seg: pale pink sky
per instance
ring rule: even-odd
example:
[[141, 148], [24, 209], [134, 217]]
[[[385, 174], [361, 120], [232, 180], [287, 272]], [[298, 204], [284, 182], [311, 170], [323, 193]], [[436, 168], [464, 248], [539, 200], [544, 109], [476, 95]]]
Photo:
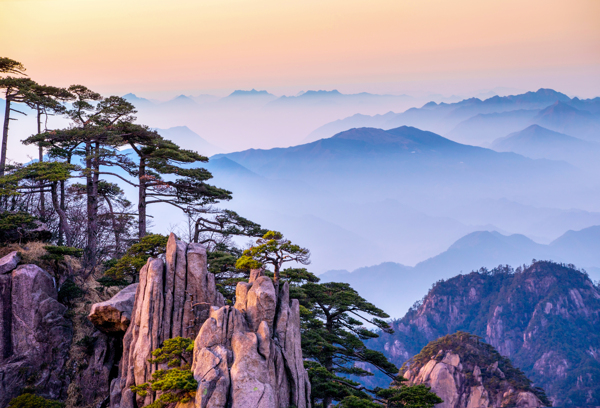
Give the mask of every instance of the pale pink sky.
[[247, 0], [0, 0], [0, 55], [23, 61], [31, 77], [43, 83], [65, 86], [74, 83], [82, 83], [100, 92], [123, 94], [129, 92], [151, 97], [168, 97], [178, 94], [225, 93], [235, 89], [255, 88], [290, 94], [307, 89], [338, 89], [344, 92], [417, 93], [421, 92], [458, 93], [501, 86], [528, 89], [552, 87], [572, 95], [587, 97], [600, 95], [600, 0]]

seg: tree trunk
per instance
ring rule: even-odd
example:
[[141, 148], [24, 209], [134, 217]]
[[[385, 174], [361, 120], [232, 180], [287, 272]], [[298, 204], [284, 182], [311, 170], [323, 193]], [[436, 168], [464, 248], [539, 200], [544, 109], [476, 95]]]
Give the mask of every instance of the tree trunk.
[[[45, 195], [42, 188], [40, 188], [40, 217], [42, 221], [46, 221], [45, 206]], [[41, 110], [39, 106], [37, 108], [37, 125], [38, 135], [41, 134]], [[41, 145], [39, 147], [39, 163], [43, 162], [43, 149]], [[44, 183], [40, 182], [40, 187]]]
[[11, 100], [7, 90], [6, 97], [6, 102], [4, 120], [3, 130], [1, 151], [0, 156], [0, 176], [4, 176], [5, 172], [6, 161], [7, 147], [7, 143], [9, 126], [10, 114], [10, 106]]
[[[327, 371], [331, 373], [333, 372], [333, 356], [329, 352], [324, 359], [324, 366]], [[333, 332], [333, 322], [328, 313], [326, 311], [326, 318], [325, 327], [328, 332], [331, 333]], [[323, 407], [328, 407], [332, 403], [332, 399], [330, 396], [326, 396], [323, 400]]]
[[[60, 184], [60, 201], [59, 206], [63, 212], [66, 212], [65, 203], [65, 181], [61, 179]], [[64, 241], [64, 231], [63, 227], [60, 223], [59, 225], [58, 238], [58, 246], [63, 245]]]
[[96, 262], [97, 248], [97, 230], [98, 226], [97, 219], [97, 186], [96, 179], [98, 175], [95, 171], [96, 169], [96, 161], [94, 157], [96, 150], [91, 142], [86, 142], [85, 151], [86, 149], [86, 183], [87, 205], [87, 214], [88, 218], [87, 227], [86, 263], [87, 266], [95, 266]]
[[199, 219], [194, 225], [194, 230], [193, 241], [194, 243], [198, 243], [199, 241], [199, 236], [200, 232], [199, 225]]
[[108, 206], [110, 211], [112, 224], [115, 240], [115, 247], [114, 256], [115, 258], [119, 257], [119, 249], [121, 248], [120, 239], [120, 234], [119, 229], [117, 225], [115, 216], [112, 204], [112, 202], [105, 196], [104, 198]]
[[[66, 185], [66, 181], [61, 179], [60, 184], [60, 207], [66, 214], [65, 192]], [[63, 245], [64, 241], [63, 236], [64, 238], [64, 231], [61, 224], [60, 226], [59, 224], [59, 232], [58, 243], [59, 245]], [[71, 165], [71, 156], [70, 153], [67, 159], [67, 163]]]
[[145, 166], [145, 159], [140, 157], [139, 174], [139, 193], [138, 212], [139, 216], [138, 223], [138, 230], [139, 239], [143, 238], [146, 234], [147, 223], [146, 208], [146, 189]]
[[53, 206], [59, 217], [59, 224], [64, 232], [66, 238], [66, 242], [67, 246], [72, 246], [72, 236], [70, 228], [65, 211], [61, 209], [58, 197], [57, 186], [58, 182], [53, 182], [51, 185], [51, 194]]
[[275, 290], [275, 292], [279, 297], [279, 293], [280, 273], [280, 267], [278, 264], [274, 264], [274, 277], [273, 282]]

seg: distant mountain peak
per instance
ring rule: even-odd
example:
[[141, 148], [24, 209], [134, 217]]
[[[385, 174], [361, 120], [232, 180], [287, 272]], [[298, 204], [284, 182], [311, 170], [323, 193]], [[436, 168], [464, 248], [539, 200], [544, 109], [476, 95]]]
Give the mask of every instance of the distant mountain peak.
[[344, 95], [341, 93], [337, 90], [325, 91], [327, 90], [316, 90], [318, 91], [313, 90], [309, 90], [300, 95], [301, 97], [305, 97], [326, 96], [339, 96]]
[[540, 114], [544, 114], [544, 113], [552, 111], [559, 112], [574, 112], [579, 111], [579, 110], [563, 102], [559, 101], [557, 101], [540, 112]]
[[380, 145], [389, 144], [390, 146], [395, 145], [413, 146], [410, 148], [415, 148], [418, 146], [429, 148], [452, 145], [458, 145], [458, 144], [437, 134], [409, 126], [402, 126], [397, 128], [386, 130], [368, 127], [351, 129], [337, 134], [330, 138], [331, 140], [342, 139], [351, 140], [364, 142], [371, 145]]
[[566, 95], [562, 93], [549, 88], [541, 88], [534, 92], [536, 95], [543, 96], [554, 96], [559, 97], [562, 99], [568, 99], [570, 98]]
[[275, 96], [264, 90], [257, 90], [253, 88], [254, 89], [248, 90], [250, 91], [244, 90], [236, 90], [229, 95], [229, 97], [236, 97], [257, 96]]
[[144, 98], [139, 97], [136, 95], [132, 93], [129, 93], [125, 95], [122, 98], [132, 103], [145, 103], [149, 104], [153, 103], [149, 100]]
[[188, 105], [196, 105], [196, 103], [191, 97], [181, 94], [170, 100], [164, 103], [168, 104], [172, 104], [181, 105], [183, 104]]

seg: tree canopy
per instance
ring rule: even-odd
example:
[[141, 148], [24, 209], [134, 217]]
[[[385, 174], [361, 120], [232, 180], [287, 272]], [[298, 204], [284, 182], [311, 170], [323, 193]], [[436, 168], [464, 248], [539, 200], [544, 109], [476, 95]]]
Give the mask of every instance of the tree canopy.
[[275, 286], [279, 283], [281, 269], [284, 263], [291, 262], [296, 262], [305, 265], [310, 264], [310, 251], [284, 238], [282, 233], [275, 231], [269, 231], [257, 240], [255, 245], [243, 252], [242, 257], [236, 262], [236, 267], [242, 269], [256, 269], [263, 266], [271, 265], [273, 268]]

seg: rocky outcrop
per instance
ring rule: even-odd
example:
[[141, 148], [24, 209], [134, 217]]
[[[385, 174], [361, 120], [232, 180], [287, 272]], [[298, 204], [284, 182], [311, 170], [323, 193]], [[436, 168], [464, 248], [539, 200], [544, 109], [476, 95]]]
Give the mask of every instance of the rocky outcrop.
[[111, 385], [110, 407], [129, 408], [141, 407], [154, 401], [155, 395], [149, 393], [144, 397], [134, 395], [129, 387], [147, 382], [158, 367], [148, 361], [153, 350], [161, 346], [165, 340], [178, 336], [195, 339], [192, 370], [199, 385], [195, 403], [195, 407], [257, 407], [274, 408], [294, 406], [300, 408], [309, 407], [309, 383], [303, 364], [300, 346], [299, 303], [295, 300], [290, 301], [288, 284], [281, 285], [280, 293], [276, 294], [273, 282], [259, 271], [253, 271], [250, 282], [237, 284], [235, 307], [225, 305], [224, 297], [216, 290], [214, 274], [208, 272], [206, 250], [201, 244], [185, 244], [171, 233], [164, 258], [151, 258], [140, 272], [140, 282], [137, 289], [130, 323], [123, 341], [123, 354], [118, 377]]
[[[572, 266], [541, 261], [524, 268], [501, 267], [490, 271], [483, 270], [437, 282], [420, 304], [413, 308], [401, 319], [393, 322], [394, 335], [382, 333], [380, 338], [368, 341], [368, 346], [383, 352], [398, 366], [417, 353], [429, 342], [460, 330], [479, 336], [524, 371], [537, 387], [542, 387], [556, 406], [600, 406], [600, 359], [595, 351], [600, 349], [600, 288], [594, 285], [584, 272], [576, 270]], [[386, 386], [387, 382], [381, 381], [375, 385]]]
[[199, 386], [195, 401], [196, 407], [230, 407], [234, 408], [253, 407], [267, 408], [310, 407], [310, 385], [304, 368], [300, 346], [300, 326], [299, 303], [295, 299], [290, 302], [288, 284], [283, 283], [278, 297], [270, 278], [253, 271], [253, 275], [249, 283], [240, 282], [237, 287], [235, 307], [213, 307], [208, 320], [204, 324], [195, 340], [193, 372]]
[[0, 259], [0, 274], [4, 274], [10, 272], [16, 268], [21, 259], [17, 251], [13, 251]]
[[140, 281], [136, 290], [134, 306], [131, 316], [131, 322], [125, 334], [123, 342], [123, 355], [120, 366], [120, 375], [111, 386], [111, 406], [124, 408], [139, 407], [153, 402], [155, 397], [151, 392], [145, 397], [135, 396], [129, 387], [147, 382], [158, 367], [148, 361], [153, 350], [160, 347], [165, 340], [178, 336], [192, 338], [197, 334], [201, 325], [208, 316], [208, 311], [211, 305], [223, 306], [225, 302], [222, 295], [217, 292], [213, 274], [208, 273], [207, 266], [206, 249], [200, 244], [185, 244], [171, 234], [168, 241], [165, 256], [161, 258], [150, 258], [140, 272]]
[[502, 407], [535, 408], [550, 405], [544, 393], [531, 387], [531, 383], [519, 370], [515, 370], [509, 360], [503, 357], [491, 346], [480, 341], [478, 337], [462, 332], [444, 337], [427, 345], [420, 353], [407, 362], [401, 371], [410, 385], [424, 384], [430, 387], [444, 402], [436, 405], [436, 408], [498, 408]]
[[99, 329], [106, 333], [114, 333], [125, 332], [129, 326], [137, 288], [140, 284], [136, 283], [128, 286], [123, 289], [110, 299], [104, 302], [97, 303], [92, 306], [88, 319]]
[[[57, 301], [57, 291], [53, 278], [45, 271], [35, 265], [22, 265], [0, 275], [0, 407], [3, 407], [25, 387], [36, 390], [40, 395], [54, 399], [65, 399], [69, 382], [64, 379], [66, 363], [73, 334], [71, 322], [63, 316], [68, 309]], [[15, 252], [0, 260], [0, 264], [15, 266]]]

